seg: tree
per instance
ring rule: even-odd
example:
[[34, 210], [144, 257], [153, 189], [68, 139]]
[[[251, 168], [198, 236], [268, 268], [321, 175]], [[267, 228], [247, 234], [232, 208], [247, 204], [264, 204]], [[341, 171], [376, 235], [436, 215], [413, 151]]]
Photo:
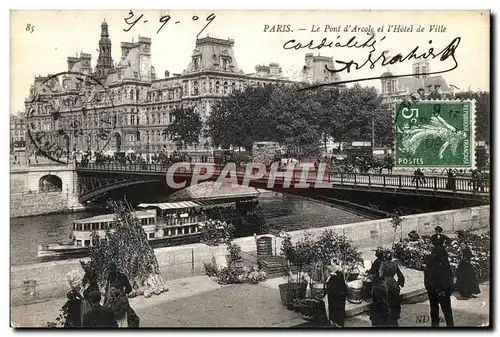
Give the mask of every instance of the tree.
[[490, 144], [490, 96], [489, 92], [475, 92], [469, 91], [467, 92], [459, 92], [455, 94], [455, 98], [462, 100], [471, 99], [475, 99], [476, 113], [475, 121], [476, 127], [476, 138], [479, 140], [483, 140]]
[[331, 134], [338, 142], [361, 140], [367, 140], [367, 135], [371, 135], [372, 125], [372, 118], [380, 118], [380, 115], [376, 112], [380, 111], [381, 99], [379, 95], [374, 87], [362, 87], [358, 84], [345, 89], [340, 92], [337, 104], [335, 105], [336, 117], [334, 122], [331, 127]]
[[374, 145], [383, 146], [387, 146], [392, 147], [394, 140], [394, 125], [393, 112], [391, 106], [386, 105], [382, 105], [379, 110], [375, 111], [374, 121], [375, 141]]
[[176, 142], [182, 148], [198, 144], [202, 129], [202, 121], [200, 115], [195, 111], [193, 107], [189, 107], [187, 108], [179, 108], [175, 109], [170, 113], [173, 117], [173, 122], [166, 127], [163, 131], [164, 135], [168, 135], [170, 139]]
[[106, 280], [109, 273], [107, 265], [111, 262], [115, 262], [117, 266], [129, 279], [134, 289], [136, 294], [142, 292], [147, 297], [152, 294], [158, 294], [168, 290], [164, 283], [159, 269], [159, 265], [153, 249], [149, 244], [148, 240], [139, 220], [134, 215], [126, 202], [111, 202], [111, 208], [115, 211], [116, 218], [107, 234], [107, 240], [100, 240], [95, 233], [92, 236], [93, 244], [90, 249], [90, 260], [88, 264], [82, 263], [82, 267], [96, 276], [98, 283], [101, 288], [105, 287]]
[[327, 152], [327, 142], [329, 137], [331, 136], [332, 126], [336, 124], [336, 119], [338, 115], [337, 106], [339, 99], [340, 95], [340, 91], [336, 88], [330, 88], [326, 87], [328, 88], [318, 90], [317, 93], [318, 100], [320, 104], [320, 107], [318, 111], [319, 130], [321, 134], [325, 155]]
[[317, 92], [313, 91], [297, 91], [298, 86], [294, 85], [290, 86], [277, 88], [274, 92], [270, 100], [269, 105], [264, 114], [275, 117], [276, 127], [276, 139], [285, 146], [289, 154], [297, 157], [312, 156], [318, 155], [321, 137], [320, 120], [318, 112], [321, 106], [317, 98]]
[[206, 135], [211, 138], [215, 145], [219, 145], [225, 148], [232, 146], [241, 147], [250, 150], [254, 141], [269, 141], [275, 138], [275, 131], [276, 125], [273, 116], [267, 115], [265, 111], [271, 96], [275, 89], [275, 85], [265, 85], [263, 86], [251, 86], [242, 91], [237, 91], [233, 92], [228, 96], [216, 102], [213, 107], [207, 122], [207, 126]]

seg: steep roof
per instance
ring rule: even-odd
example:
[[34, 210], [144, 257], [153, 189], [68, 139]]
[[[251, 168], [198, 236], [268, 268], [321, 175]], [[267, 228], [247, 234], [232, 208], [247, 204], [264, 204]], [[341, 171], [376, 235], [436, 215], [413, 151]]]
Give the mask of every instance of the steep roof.
[[442, 91], [448, 91], [449, 89], [448, 85], [445, 79], [441, 76], [431, 76], [423, 78], [424, 77], [417, 78], [413, 77], [409, 78], [398, 78], [398, 84], [399, 88], [404, 88], [411, 92], [415, 92], [421, 88], [426, 88], [429, 86], [439, 86]]

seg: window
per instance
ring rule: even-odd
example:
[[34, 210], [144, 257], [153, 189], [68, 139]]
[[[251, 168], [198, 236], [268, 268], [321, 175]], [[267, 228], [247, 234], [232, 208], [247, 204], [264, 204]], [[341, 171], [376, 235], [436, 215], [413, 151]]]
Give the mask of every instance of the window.
[[85, 246], [90, 246], [90, 240], [85, 240], [84, 245]]
[[218, 94], [219, 94], [220, 90], [220, 82], [218, 81], [216, 81], [215, 86], [215, 93]]
[[223, 87], [223, 93], [224, 95], [228, 94], [228, 82], [224, 82]]
[[229, 63], [227, 59], [223, 59], [223, 70], [228, 70], [228, 67]]
[[194, 81], [193, 84], [193, 93], [191, 93], [195, 96], [197, 96], [199, 93], [198, 85], [198, 81]]
[[154, 233], [149, 233], [148, 235], [149, 239], [154, 239]]
[[422, 65], [422, 77], [425, 77], [423, 78], [427, 77], [427, 69], [426, 65]]
[[199, 57], [195, 57], [194, 59], [193, 57], [193, 64], [194, 70], [199, 70], [200, 66], [200, 61]]
[[90, 224], [89, 223], [85, 223], [84, 226], [84, 230], [86, 231], [90, 230]]
[[414, 68], [414, 73], [416, 78], [419, 78], [420, 69], [418, 65], [417, 64]]
[[236, 90], [236, 84], [234, 81], [231, 85], [231, 92], [235, 92]]

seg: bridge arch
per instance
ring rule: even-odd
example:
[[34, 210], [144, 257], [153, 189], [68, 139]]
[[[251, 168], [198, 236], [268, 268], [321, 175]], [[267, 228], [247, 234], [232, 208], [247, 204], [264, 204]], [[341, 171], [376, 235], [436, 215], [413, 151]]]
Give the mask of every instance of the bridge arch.
[[50, 174], [42, 176], [39, 180], [39, 191], [44, 192], [56, 191], [58, 192], [62, 191], [62, 180], [59, 176], [51, 174]]

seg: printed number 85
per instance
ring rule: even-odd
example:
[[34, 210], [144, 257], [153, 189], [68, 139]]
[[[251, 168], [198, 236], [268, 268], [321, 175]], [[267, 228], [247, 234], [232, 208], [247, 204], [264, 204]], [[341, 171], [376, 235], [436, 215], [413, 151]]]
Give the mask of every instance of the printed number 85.
[[406, 119], [410, 119], [410, 122], [415, 123], [417, 122], [417, 118], [419, 117], [419, 110], [416, 108], [409, 109], [405, 107], [401, 111], [402, 116]]

